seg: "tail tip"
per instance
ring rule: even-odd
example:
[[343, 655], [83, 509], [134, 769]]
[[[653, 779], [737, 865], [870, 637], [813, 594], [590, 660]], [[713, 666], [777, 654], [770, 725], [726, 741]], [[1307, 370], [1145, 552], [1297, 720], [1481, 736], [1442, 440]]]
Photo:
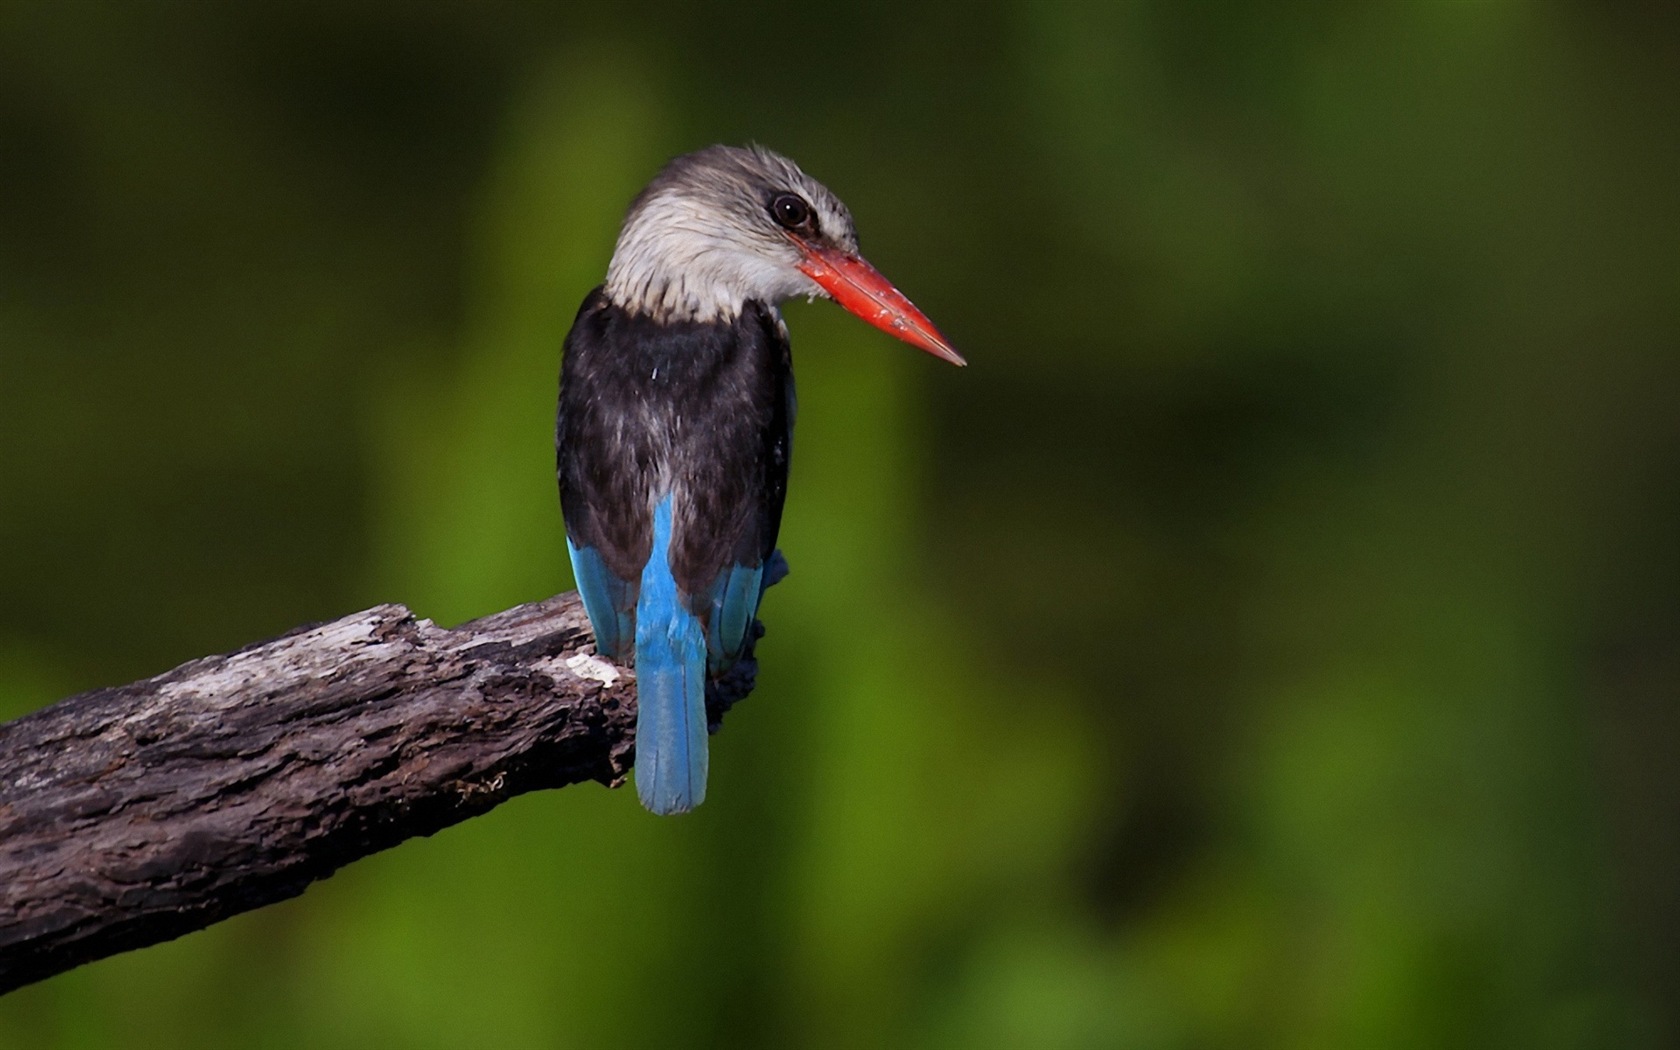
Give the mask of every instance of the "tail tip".
[[638, 796], [643, 807], [651, 813], [660, 816], [670, 816], [690, 812], [704, 801], [705, 793], [703, 784], [697, 791], [688, 786], [675, 789], [657, 782], [657, 777], [645, 782], [638, 776], [637, 782]]

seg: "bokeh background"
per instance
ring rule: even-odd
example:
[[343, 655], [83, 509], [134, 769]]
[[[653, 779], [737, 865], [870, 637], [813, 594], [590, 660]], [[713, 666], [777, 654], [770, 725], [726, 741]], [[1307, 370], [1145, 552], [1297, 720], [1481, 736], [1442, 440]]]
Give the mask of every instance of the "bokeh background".
[[710, 801], [694, 816], [664, 821], [594, 784], [521, 798], [480, 819], [356, 864], [293, 901], [0, 998], [0, 1047], [114, 1047], [1665, 1047], [1680, 1041], [1680, 338], [1680, 24], [1664, 5], [1516, 2], [1176, 3], [542, 4], [468, 0], [179, 3], [0, 1], [0, 716], [388, 600], [449, 624], [570, 587], [552, 476], [551, 423], [560, 343], [578, 303], [602, 275], [625, 203], [666, 157], [712, 142], [760, 141], [792, 155], [851, 204], [871, 259], [917, 300], [973, 362], [957, 372], [822, 304], [789, 306], [801, 388], [798, 448], [783, 541], [794, 574], [766, 600], [762, 685], [714, 741]]

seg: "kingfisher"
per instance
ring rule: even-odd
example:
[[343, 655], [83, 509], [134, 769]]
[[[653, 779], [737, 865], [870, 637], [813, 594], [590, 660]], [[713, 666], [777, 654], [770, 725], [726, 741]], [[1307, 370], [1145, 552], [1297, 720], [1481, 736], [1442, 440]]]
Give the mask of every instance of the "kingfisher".
[[634, 776], [641, 804], [656, 815], [686, 812], [704, 801], [708, 766], [707, 681], [725, 674], [744, 652], [767, 580], [787, 490], [795, 401], [790, 343], [778, 304], [796, 297], [829, 298], [872, 325], [955, 365], [967, 363], [913, 304], [860, 256], [851, 214], [835, 195], [788, 159], [764, 148], [715, 145], [671, 160], [631, 202], [603, 283], [587, 295], [564, 343], [556, 430], [557, 474], [570, 560], [599, 654], [634, 670], [638, 695]]

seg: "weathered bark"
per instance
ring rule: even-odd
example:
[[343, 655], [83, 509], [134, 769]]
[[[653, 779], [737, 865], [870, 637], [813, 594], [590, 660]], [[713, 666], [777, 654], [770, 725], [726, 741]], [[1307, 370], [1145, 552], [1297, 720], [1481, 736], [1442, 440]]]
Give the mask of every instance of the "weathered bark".
[[[446, 630], [416, 618], [403, 606], [385, 605], [228, 654], [197, 660], [149, 680], [80, 695], [0, 727], [0, 993], [119, 951], [173, 938], [242, 911], [287, 898], [355, 859], [474, 816], [522, 792], [593, 780], [611, 784], [623, 779], [633, 751], [633, 679], [593, 654], [587, 622], [576, 594], [565, 594]], [[735, 697], [751, 688], [750, 660], [730, 689]]]

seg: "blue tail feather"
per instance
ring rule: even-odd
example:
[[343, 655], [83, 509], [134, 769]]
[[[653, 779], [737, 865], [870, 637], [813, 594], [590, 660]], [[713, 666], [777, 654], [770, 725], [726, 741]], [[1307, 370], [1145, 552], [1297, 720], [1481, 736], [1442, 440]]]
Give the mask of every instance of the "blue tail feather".
[[671, 529], [671, 499], [668, 495], [655, 507], [652, 551], [643, 572], [636, 614], [635, 644], [638, 699], [635, 774], [638, 793], [644, 807], [657, 814], [679, 813], [692, 809], [704, 800], [708, 768], [707, 727], [704, 693], [708, 646], [701, 622], [687, 606], [677, 588], [668, 557]]

